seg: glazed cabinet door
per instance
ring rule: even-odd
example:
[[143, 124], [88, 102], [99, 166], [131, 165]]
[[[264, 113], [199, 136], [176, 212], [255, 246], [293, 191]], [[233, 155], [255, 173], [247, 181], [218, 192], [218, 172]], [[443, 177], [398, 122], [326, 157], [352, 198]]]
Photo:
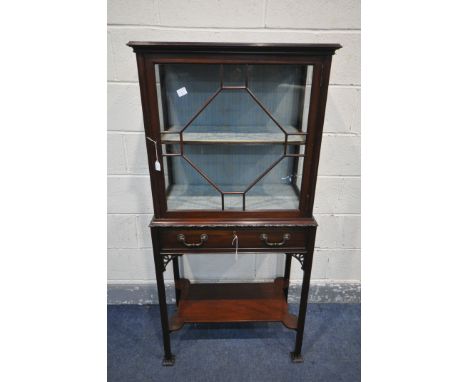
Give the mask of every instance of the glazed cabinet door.
[[164, 168], [164, 176], [167, 211], [201, 210], [210, 211], [237, 211], [298, 210], [302, 183], [302, 169], [304, 161], [313, 66], [301, 65], [251, 64], [170, 64], [155, 65], [156, 90], [160, 121], [162, 156], [160, 163]]

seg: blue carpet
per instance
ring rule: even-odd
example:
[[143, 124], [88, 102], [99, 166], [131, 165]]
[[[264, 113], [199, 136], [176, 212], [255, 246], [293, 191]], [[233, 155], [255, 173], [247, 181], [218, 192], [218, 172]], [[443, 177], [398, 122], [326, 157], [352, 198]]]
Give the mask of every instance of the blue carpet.
[[[221, 382], [275, 381], [354, 382], [360, 380], [360, 304], [309, 304], [306, 322], [302, 352], [304, 363], [295, 365], [290, 361], [289, 353], [294, 347], [295, 332], [285, 328], [279, 323], [199, 324], [187, 324], [180, 330], [171, 334], [172, 351], [176, 356], [175, 366], [164, 368], [161, 364], [163, 353], [159, 309], [157, 305], [108, 305], [108, 382], [186, 381]], [[298, 305], [291, 305], [291, 311], [297, 313]], [[174, 306], [169, 306], [170, 314], [174, 311]]]

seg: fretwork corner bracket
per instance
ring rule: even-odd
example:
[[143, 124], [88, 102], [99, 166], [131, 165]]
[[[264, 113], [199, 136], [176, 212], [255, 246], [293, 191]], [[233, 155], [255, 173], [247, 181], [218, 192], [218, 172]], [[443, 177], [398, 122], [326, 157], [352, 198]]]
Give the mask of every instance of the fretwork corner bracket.
[[292, 256], [293, 257], [297, 259], [301, 265], [301, 269], [304, 270], [304, 254], [291, 254]]
[[170, 262], [176, 258], [182, 256], [182, 254], [176, 254], [174, 255], [170, 254], [168, 255], [163, 255], [163, 272], [167, 271], [166, 270], [166, 268], [169, 263]]

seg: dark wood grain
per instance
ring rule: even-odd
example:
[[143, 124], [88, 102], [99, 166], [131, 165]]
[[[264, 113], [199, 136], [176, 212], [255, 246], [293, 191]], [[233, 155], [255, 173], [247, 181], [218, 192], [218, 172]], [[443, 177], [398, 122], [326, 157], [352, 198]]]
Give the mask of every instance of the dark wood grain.
[[249, 218], [242, 215], [248, 215], [248, 212], [237, 212], [232, 214], [229, 218], [217, 218], [213, 216], [198, 217], [194, 216], [186, 219], [182, 218], [172, 218], [158, 219], [154, 216], [150, 223], [149, 227], [172, 228], [177, 228], [181, 227], [186, 228], [233, 228], [237, 227], [240, 229], [250, 227], [306, 227], [317, 226], [317, 221], [313, 218], [289, 218], [285, 217], [281, 218], [273, 218], [265, 217], [262, 219]]
[[[203, 251], [206, 252], [227, 251], [231, 252], [235, 250], [235, 245], [232, 244], [235, 234], [238, 238], [238, 247], [240, 252], [247, 251], [251, 252], [264, 251], [268, 252], [279, 251], [281, 252], [294, 250], [305, 251], [307, 239], [305, 230], [290, 227], [272, 228], [271, 227], [258, 229], [253, 228], [249, 229], [239, 229], [238, 226], [228, 230], [224, 229], [190, 229], [192, 230], [171, 229], [162, 231], [160, 238], [161, 252], [183, 252], [190, 253]], [[265, 244], [260, 237], [263, 234], [267, 234], [270, 242], [281, 242], [284, 234], [289, 234], [290, 238], [283, 246], [275, 248], [270, 247]], [[208, 239], [200, 247], [194, 248], [188, 248], [181, 242], [177, 238], [180, 233], [184, 235], [188, 243], [195, 243], [200, 242], [201, 235], [207, 235]]]
[[297, 329], [297, 318], [288, 312], [288, 306], [283, 292], [285, 284], [283, 278], [278, 278], [272, 283], [235, 283], [213, 284], [190, 284], [189, 280], [183, 279], [177, 283], [177, 289], [181, 289], [181, 296], [177, 313], [171, 318], [170, 325], [171, 331], [180, 329], [184, 323], [209, 323], [232, 322], [269, 322], [276, 321], [281, 322], [290, 329]]

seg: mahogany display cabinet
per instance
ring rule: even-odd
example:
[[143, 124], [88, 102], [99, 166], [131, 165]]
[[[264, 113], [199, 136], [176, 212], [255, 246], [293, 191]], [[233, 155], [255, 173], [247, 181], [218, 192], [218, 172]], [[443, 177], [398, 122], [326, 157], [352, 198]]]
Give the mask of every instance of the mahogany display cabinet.
[[[293, 362], [302, 362], [301, 352], [317, 224], [312, 214], [332, 56], [341, 46], [337, 44], [249, 44], [128, 42], [136, 54], [141, 95], [154, 215], [149, 225], [151, 231], [164, 346], [163, 365], [173, 365], [175, 360], [170, 343], [170, 333], [179, 329], [186, 323], [267, 322], [280, 322], [297, 333], [291, 357]], [[285, 255], [284, 275], [268, 283], [192, 283], [180, 276], [179, 258], [186, 254], [235, 254], [239, 253], [281, 253]], [[288, 288], [292, 257], [300, 262], [304, 274], [298, 316], [288, 312]], [[167, 264], [173, 262], [177, 309], [174, 317], [168, 317], [164, 279]]]

